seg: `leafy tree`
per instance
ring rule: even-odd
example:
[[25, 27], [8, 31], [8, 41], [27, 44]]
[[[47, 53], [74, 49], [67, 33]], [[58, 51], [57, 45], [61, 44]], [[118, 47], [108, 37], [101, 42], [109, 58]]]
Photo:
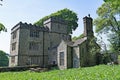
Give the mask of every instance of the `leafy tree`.
[[[0, 0], [2, 2], [4, 0]], [[1, 6], [2, 6], [1, 2], [0, 5]]]
[[102, 6], [98, 8], [97, 12], [98, 16], [99, 17], [94, 20], [94, 24], [96, 27], [96, 32], [99, 33], [109, 33], [108, 35], [109, 39], [108, 39], [110, 42], [112, 46], [112, 47], [115, 51], [119, 51], [120, 49], [120, 4], [119, 0], [113, 0], [115, 1], [111, 0], [103, 0], [105, 1], [102, 5]]
[[80, 39], [84, 37], [84, 34], [79, 35], [78, 37], [74, 36], [72, 39], [72, 41], [74, 41], [78, 39]]
[[0, 50], [0, 66], [8, 66], [9, 61], [8, 57], [5, 52], [4, 52]]
[[[0, 24], [0, 32], [3, 31], [5, 31], [6, 33], [7, 30], [3, 24], [1, 22]], [[0, 5], [2, 6], [1, 2]], [[2, 0], [0, 0], [0, 1], [4, 1]]]
[[91, 38], [88, 44], [89, 45], [90, 53], [94, 55], [95, 54], [99, 52], [100, 52], [100, 46], [95, 42], [97, 42], [97, 38], [96, 37], [92, 37], [94, 38]]
[[0, 32], [3, 31], [5, 31], [6, 33], [7, 30], [3, 24], [1, 22], [0, 24]]
[[68, 34], [72, 33], [72, 30], [74, 30], [78, 27], [78, 23], [76, 22], [78, 22], [78, 18], [76, 13], [71, 10], [70, 10], [66, 8], [62, 10], [60, 10], [47, 16], [43, 17], [43, 18], [36, 22], [35, 21], [35, 25], [42, 26], [43, 26], [43, 22], [49, 18], [52, 17], [56, 17], [61, 18], [67, 21], [68, 21], [68, 29], [67, 27], [68, 31]]

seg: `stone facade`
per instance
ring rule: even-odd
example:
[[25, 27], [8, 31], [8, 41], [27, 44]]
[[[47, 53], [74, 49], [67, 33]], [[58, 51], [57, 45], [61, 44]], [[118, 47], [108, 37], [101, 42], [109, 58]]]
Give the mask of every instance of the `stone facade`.
[[[83, 31], [84, 37], [73, 42], [71, 41], [71, 37], [72, 36], [68, 35], [67, 30], [68, 25], [66, 21], [61, 19], [52, 17], [44, 22], [44, 26], [42, 27], [30, 24], [20, 22], [11, 29], [11, 38], [10, 51], [10, 55], [9, 66], [17, 66], [34, 65], [38, 65], [42, 67], [45, 67], [49, 65], [58, 65], [59, 69], [76, 68], [87, 66], [96, 65], [96, 63], [95, 56], [94, 56], [90, 54], [90, 50], [89, 43], [94, 36], [93, 31], [92, 22], [92, 18], [89, 16], [88, 18], [87, 16], [83, 18], [84, 24], [84, 33]], [[96, 42], [94, 43], [97, 48], [99, 48], [99, 47]]]
[[[63, 40], [58, 47], [58, 54], [57, 52], [58, 56], [58, 65], [59, 69], [75, 68], [83, 67], [87, 66], [91, 66], [96, 65], [96, 60], [95, 55], [97, 54], [91, 54], [90, 51], [90, 47], [91, 49], [89, 42], [90, 44], [90, 42], [94, 37], [92, 25], [92, 18], [89, 16], [88, 18], [87, 16], [83, 18], [84, 24], [84, 34], [83, 32], [84, 37], [73, 42], [69, 41], [65, 41]], [[95, 47], [99, 50], [100, 48], [96, 42], [93, 42], [91, 43], [95, 45], [91, 47]], [[61, 60], [63, 60], [64, 64], [61, 65]], [[60, 56], [61, 54], [62, 51], [62, 55], [63, 55], [65, 56]]]
[[44, 27], [36, 26], [31, 24], [23, 23], [21, 22], [14, 26], [11, 30], [11, 36], [10, 53], [10, 61], [9, 66], [16, 66], [33, 65], [38, 65], [42, 66], [53, 65], [57, 64], [57, 46], [60, 44], [61, 40], [70, 40], [71, 36], [67, 34], [67, 22], [61, 19], [55, 18], [52, 17], [44, 22]]
[[[69, 41], [66, 42], [62, 40], [62, 41], [58, 47], [57, 52], [58, 50], [57, 60], [58, 58], [58, 65], [60, 69], [65, 69], [73, 67], [72, 66], [72, 52], [71, 54], [72, 49], [71, 46], [73, 43]], [[61, 55], [62, 53], [62, 57]]]

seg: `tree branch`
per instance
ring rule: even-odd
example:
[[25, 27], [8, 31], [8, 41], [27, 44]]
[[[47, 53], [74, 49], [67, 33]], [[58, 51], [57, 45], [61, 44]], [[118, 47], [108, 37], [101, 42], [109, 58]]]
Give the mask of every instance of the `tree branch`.
[[120, 27], [115, 17], [112, 15], [112, 16], [114, 20], [117, 25], [117, 29], [120, 30], [120, 28], [118, 27]]
[[111, 20], [109, 20], [110, 22], [110, 24], [113, 29], [116, 33], [118, 32], [115, 28], [115, 26], [113, 25]]

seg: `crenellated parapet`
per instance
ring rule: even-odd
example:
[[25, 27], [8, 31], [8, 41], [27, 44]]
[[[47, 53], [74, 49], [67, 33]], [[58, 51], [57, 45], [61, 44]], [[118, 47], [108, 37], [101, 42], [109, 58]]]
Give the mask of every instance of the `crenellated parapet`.
[[48, 32], [50, 30], [46, 27], [43, 27], [35, 25], [34, 25], [30, 23], [29, 24], [25, 22], [26, 23], [20, 22], [14, 26], [11, 30], [13, 32], [18, 29], [20, 28], [21, 29], [30, 29], [35, 30], [44, 31]]
[[67, 25], [68, 23], [68, 21], [64, 20], [61, 18], [56, 17], [52, 17], [50, 18], [45, 21], [44, 20], [44, 25], [50, 23], [50, 22], [63, 24]]

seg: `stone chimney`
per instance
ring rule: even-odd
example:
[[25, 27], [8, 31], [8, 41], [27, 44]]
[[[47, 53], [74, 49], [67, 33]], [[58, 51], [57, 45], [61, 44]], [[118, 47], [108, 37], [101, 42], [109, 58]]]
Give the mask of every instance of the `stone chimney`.
[[87, 17], [86, 15], [83, 19], [84, 25], [84, 36], [89, 37], [93, 37], [94, 36], [93, 33], [93, 22], [92, 24], [93, 19], [89, 16], [91, 15], [89, 13]]

